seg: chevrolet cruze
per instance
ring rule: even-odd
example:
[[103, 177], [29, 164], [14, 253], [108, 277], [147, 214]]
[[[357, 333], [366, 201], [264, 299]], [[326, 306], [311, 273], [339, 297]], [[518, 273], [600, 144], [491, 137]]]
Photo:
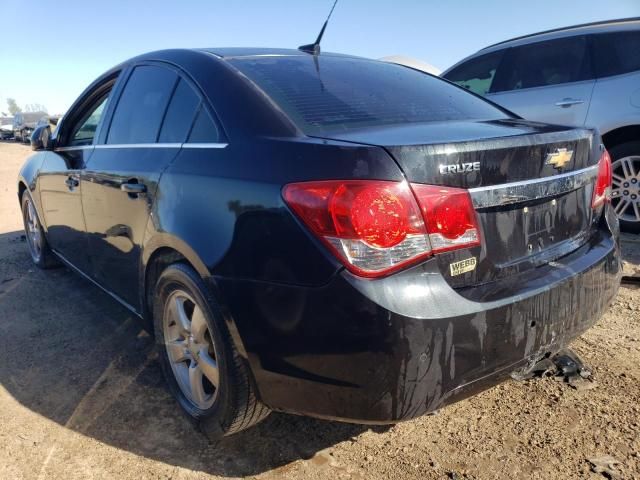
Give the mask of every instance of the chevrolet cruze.
[[147, 322], [154, 332], [168, 386], [182, 408], [214, 438], [237, 432], [262, 420], [272, 410], [353, 422], [392, 423], [422, 415], [487, 388], [555, 353], [597, 321], [616, 293], [621, 272], [617, 220], [610, 203], [611, 173], [609, 158], [597, 131], [527, 122], [453, 84], [406, 67], [350, 56], [293, 50], [240, 49], [166, 50], [143, 55], [117, 66], [95, 81], [72, 106], [52, 136], [44, 126], [32, 135], [33, 153], [20, 172], [18, 189], [31, 258], [43, 269], [61, 262], [99, 286]]

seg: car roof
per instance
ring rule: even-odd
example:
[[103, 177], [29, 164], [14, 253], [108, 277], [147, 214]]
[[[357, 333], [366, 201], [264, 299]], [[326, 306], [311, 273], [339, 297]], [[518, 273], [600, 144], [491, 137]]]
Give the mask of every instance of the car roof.
[[579, 35], [602, 33], [613, 31], [622, 31], [640, 28], [640, 17], [629, 18], [601, 21], [582, 24], [553, 29], [535, 33], [517, 37], [499, 42], [481, 49], [478, 53], [485, 53], [489, 51], [530, 43], [557, 38]]
[[[223, 59], [236, 59], [246, 57], [279, 57], [302, 56], [309, 56], [310, 54], [297, 49], [275, 48], [249, 47], [222, 47], [218, 48], [202, 48], [193, 50], [206, 52]], [[331, 52], [320, 52], [320, 56], [342, 57], [358, 59], [366, 59], [363, 57], [359, 57], [350, 55]]]

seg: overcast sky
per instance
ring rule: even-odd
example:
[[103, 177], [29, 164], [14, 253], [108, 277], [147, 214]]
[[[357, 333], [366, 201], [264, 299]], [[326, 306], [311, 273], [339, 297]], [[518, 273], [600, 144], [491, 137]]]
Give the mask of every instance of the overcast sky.
[[[259, 46], [272, 47], [295, 47], [314, 41], [333, 0], [262, 0], [228, 1], [212, 0], [112, 0], [104, 2], [32, 0], [28, 2], [3, 0], [0, 8], [3, 36], [0, 45], [0, 111], [6, 111], [6, 97], [14, 97], [21, 106], [30, 103], [44, 104], [51, 113], [62, 113], [91, 81], [115, 64], [142, 52], [173, 47]], [[408, 55], [428, 62], [442, 69], [485, 46], [511, 37], [556, 27], [606, 19], [640, 16], [640, 0], [543, 0], [529, 1], [499, 0], [417, 1], [339, 0], [322, 45], [324, 50], [376, 58], [394, 54]]]

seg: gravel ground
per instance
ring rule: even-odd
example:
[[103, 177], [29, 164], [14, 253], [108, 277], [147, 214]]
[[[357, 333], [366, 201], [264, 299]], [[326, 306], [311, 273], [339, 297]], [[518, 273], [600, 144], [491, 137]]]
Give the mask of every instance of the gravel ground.
[[[151, 339], [139, 327], [133, 316], [97, 289], [64, 268], [45, 272], [32, 268], [24, 240], [15, 192], [15, 178], [29, 149], [12, 143], [0, 143], [0, 479], [141, 479], [194, 479], [239, 477], [315, 479], [334, 478], [372, 479], [491, 478], [640, 478], [640, 285], [625, 284], [608, 313], [572, 347], [594, 371], [594, 389], [576, 390], [551, 377], [520, 382], [511, 381], [431, 415], [391, 427], [366, 427], [274, 414], [256, 428], [211, 446], [181, 414], [165, 389]], [[624, 236], [627, 275], [640, 277], [640, 236]]]

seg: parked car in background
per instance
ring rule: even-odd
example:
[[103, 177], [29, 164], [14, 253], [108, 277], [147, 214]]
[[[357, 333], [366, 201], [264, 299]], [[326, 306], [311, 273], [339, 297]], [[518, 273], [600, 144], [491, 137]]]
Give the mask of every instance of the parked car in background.
[[557, 352], [597, 321], [617, 293], [621, 274], [617, 219], [609, 202], [610, 162], [596, 130], [527, 122], [446, 81], [403, 66], [344, 55], [273, 49], [164, 50], [136, 57], [101, 76], [75, 102], [51, 138], [43, 126], [32, 137], [33, 154], [22, 168], [17, 186], [30, 253], [36, 265], [47, 268], [59, 260], [88, 278], [152, 325], [165, 378], [179, 405], [213, 437], [234, 433], [261, 421], [272, 410], [362, 423], [391, 423], [422, 415], [487, 388]]
[[0, 139], [6, 140], [14, 138], [13, 126], [11, 124], [7, 124], [5, 125], [1, 125], [0, 128]]
[[13, 121], [14, 138], [18, 141], [25, 143], [29, 142], [31, 135], [37, 126], [49, 124], [48, 113], [40, 111], [41, 112], [19, 112], [15, 114]]
[[389, 56], [383, 57], [378, 60], [402, 65], [434, 75], [439, 75], [442, 73], [440, 69], [424, 61], [414, 58], [402, 55], [393, 55]]
[[640, 233], [640, 18], [634, 18], [593, 23], [557, 29], [508, 40], [483, 49], [458, 63], [443, 73], [443, 77], [512, 111], [526, 119], [558, 124], [598, 127], [613, 162], [613, 178], [612, 201], [623, 229]]
[[4, 139], [4, 140], [13, 138], [14, 134], [13, 133], [13, 117], [9, 116], [0, 116], [0, 139]]

